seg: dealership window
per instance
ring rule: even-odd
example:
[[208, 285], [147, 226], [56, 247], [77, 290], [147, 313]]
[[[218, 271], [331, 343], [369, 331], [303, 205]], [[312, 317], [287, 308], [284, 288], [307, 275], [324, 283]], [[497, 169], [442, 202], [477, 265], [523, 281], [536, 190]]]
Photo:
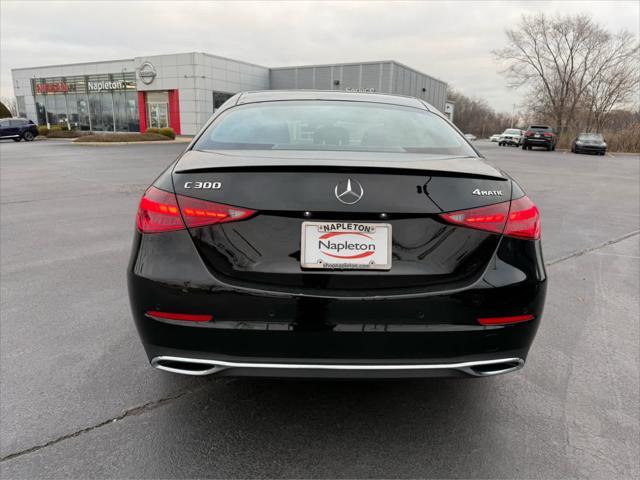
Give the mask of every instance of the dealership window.
[[44, 96], [40, 95], [36, 97], [36, 106], [37, 124], [42, 125], [47, 125], [46, 113], [46, 109], [44, 103]]
[[34, 79], [32, 85], [36, 100], [37, 119], [39, 124], [67, 126], [73, 129], [103, 131], [139, 131], [138, 99], [135, 84], [135, 72], [123, 72], [116, 74], [110, 74]]
[[47, 95], [45, 98], [45, 103], [47, 123], [52, 126], [58, 125], [59, 126], [66, 126], [66, 120], [67, 116], [65, 99], [63, 95]]
[[67, 94], [61, 97], [65, 98], [66, 102], [67, 120], [70, 129], [76, 130], [80, 129], [79, 124], [77, 109], [77, 95], [74, 93], [70, 94]]
[[221, 106], [230, 98], [234, 95], [232, 94], [221, 92], [215, 92], [214, 90], [213, 95], [213, 110], [214, 112]]

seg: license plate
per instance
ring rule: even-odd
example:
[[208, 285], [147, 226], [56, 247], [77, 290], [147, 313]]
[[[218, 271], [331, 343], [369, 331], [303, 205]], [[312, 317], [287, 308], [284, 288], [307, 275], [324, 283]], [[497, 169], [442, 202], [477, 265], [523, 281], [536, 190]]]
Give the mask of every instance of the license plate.
[[378, 223], [325, 222], [303, 222], [301, 236], [301, 268], [324, 269], [364, 269], [387, 270], [391, 269], [391, 248], [392, 228], [390, 224]]

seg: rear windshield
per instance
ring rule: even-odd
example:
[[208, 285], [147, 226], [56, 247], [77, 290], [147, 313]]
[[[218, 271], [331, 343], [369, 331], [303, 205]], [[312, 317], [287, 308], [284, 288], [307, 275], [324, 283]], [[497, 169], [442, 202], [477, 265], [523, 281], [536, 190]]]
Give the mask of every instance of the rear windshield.
[[603, 136], [601, 134], [597, 133], [583, 133], [579, 134], [578, 138], [585, 140], [603, 140]]
[[328, 150], [447, 154], [467, 156], [477, 156], [466, 140], [445, 121], [438, 116], [425, 110], [377, 103], [340, 101], [311, 101], [286, 101], [259, 103], [235, 107], [225, 112], [209, 126], [193, 148], [203, 150], [258, 149], [271, 150]]
[[552, 131], [552, 128], [548, 126], [531, 126], [530, 125], [529, 130], [538, 131]]

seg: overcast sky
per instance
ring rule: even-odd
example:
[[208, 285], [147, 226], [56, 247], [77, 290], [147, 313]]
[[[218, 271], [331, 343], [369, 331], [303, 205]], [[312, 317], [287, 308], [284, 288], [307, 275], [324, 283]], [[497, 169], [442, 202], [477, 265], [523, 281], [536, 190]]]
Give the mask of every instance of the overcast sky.
[[491, 54], [492, 49], [504, 46], [504, 30], [515, 25], [522, 14], [543, 11], [549, 14], [587, 13], [610, 30], [626, 29], [640, 36], [640, 1], [504, 1], [425, 1], [403, 2], [380, 1], [336, 2], [196, 2], [164, 1], [147, 2], [105, 1], [32, 2], [0, 0], [0, 96], [13, 96], [11, 68], [127, 58], [154, 54], [202, 51], [267, 66], [273, 66], [394, 59], [447, 82], [450, 87], [468, 95], [486, 99], [497, 110], [510, 111], [519, 94], [508, 89]]

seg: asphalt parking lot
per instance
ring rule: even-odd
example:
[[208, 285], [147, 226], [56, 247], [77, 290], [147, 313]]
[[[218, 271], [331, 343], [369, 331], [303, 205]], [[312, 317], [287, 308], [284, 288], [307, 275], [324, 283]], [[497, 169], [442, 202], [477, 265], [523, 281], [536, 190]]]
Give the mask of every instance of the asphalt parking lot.
[[626, 155], [599, 157], [558, 152], [526, 151], [481, 141], [476, 143], [492, 162], [513, 174], [542, 210], [544, 248], [550, 281], [544, 319], [524, 370], [507, 375], [473, 380], [442, 379], [378, 382], [287, 381], [180, 377], [150, 368], [129, 315], [125, 276], [137, 202], [144, 188], [185, 145], [77, 146], [64, 141], [0, 142], [1, 256], [0, 393], [0, 477], [5, 478], [123, 478], [266, 477], [637, 478], [639, 474], [640, 409], [639, 398], [640, 157]]

